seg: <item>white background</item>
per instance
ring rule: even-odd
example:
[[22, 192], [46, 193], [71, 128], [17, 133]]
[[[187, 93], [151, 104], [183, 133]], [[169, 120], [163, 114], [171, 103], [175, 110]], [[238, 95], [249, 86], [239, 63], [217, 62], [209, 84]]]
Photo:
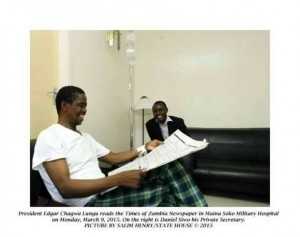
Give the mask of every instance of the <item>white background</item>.
[[[280, 218], [253, 219], [245, 225], [228, 225], [220, 226], [211, 230], [190, 230], [191, 234], [210, 236], [242, 236], [285, 234], [292, 236], [299, 236], [298, 220], [299, 174], [299, 150], [299, 83], [299, 28], [299, 7], [296, 1], [261, 1], [256, 0], [248, 1], [218, 1], [214, 0], [202, 2], [198, 1], [170, 1], [108, 1], [104, 2], [96, 1], [48, 1], [12, 1], [0, 4], [0, 22], [1, 28], [0, 49], [0, 76], [2, 84], [1, 99], [1, 115], [0, 119], [2, 131], [1, 152], [1, 227], [0, 232], [2, 236], [8, 236], [12, 234], [38, 236], [56, 236], [66, 234], [100, 236], [105, 233], [114, 236], [127, 234], [131, 236], [139, 236], [145, 233], [121, 230], [117, 231], [95, 229], [89, 232], [78, 225], [52, 225], [47, 218], [21, 218], [17, 216], [19, 210], [33, 210], [28, 207], [29, 199], [29, 169], [28, 165], [29, 149], [29, 77], [29, 31], [33, 29], [156, 29], [254, 29], [271, 30], [270, 38], [271, 42], [271, 71], [270, 75], [271, 93], [271, 207], [263, 210], [280, 210]], [[187, 232], [178, 230], [174, 234], [181, 235]], [[149, 236], [155, 234], [148, 230]], [[162, 230], [155, 230], [158, 232], [167, 233]]]

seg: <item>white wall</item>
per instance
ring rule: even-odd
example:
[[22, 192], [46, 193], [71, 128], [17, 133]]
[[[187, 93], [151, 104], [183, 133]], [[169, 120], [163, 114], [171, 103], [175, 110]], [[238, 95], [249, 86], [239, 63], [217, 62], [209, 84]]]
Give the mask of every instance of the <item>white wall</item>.
[[[135, 98], [145, 95], [149, 97], [154, 101], [160, 99], [164, 100], [169, 108], [169, 114], [185, 118], [187, 126], [196, 127], [269, 127], [269, 31], [136, 31], [137, 53]], [[136, 142], [141, 144], [140, 113], [136, 117], [136, 124], [140, 127], [136, 129]], [[145, 117], [152, 118], [151, 112]]]
[[[169, 107], [169, 114], [185, 118], [187, 126], [198, 127], [269, 127], [269, 31], [136, 31], [135, 96], [135, 102], [143, 95], [149, 96], [153, 101], [160, 99], [165, 100]], [[122, 32], [120, 53], [113, 49], [109, 49], [105, 43], [105, 31], [70, 31], [65, 39], [69, 40], [68, 59], [64, 62], [70, 70], [63, 73], [69, 77], [72, 84], [80, 86], [88, 93], [88, 116], [81, 128], [93, 134], [98, 140], [113, 150], [120, 150], [129, 148], [129, 129], [128, 108], [129, 104], [128, 85], [128, 66], [125, 54], [125, 32]], [[135, 112], [135, 146], [140, 145], [142, 139], [141, 134], [141, 112]], [[146, 120], [152, 117], [151, 111], [146, 114]]]
[[70, 77], [70, 83], [85, 90], [88, 97], [88, 110], [86, 118], [80, 129], [88, 132], [94, 136], [98, 141], [114, 151], [124, 150], [129, 148], [129, 126], [128, 109], [129, 97], [127, 88], [128, 78], [128, 74], [127, 65], [124, 63], [125, 57], [123, 52], [119, 52], [115, 49], [108, 48], [105, 42], [105, 31], [68, 31], [69, 48], [68, 52], [69, 60], [67, 60], [69, 67], [69, 73], [65, 73]]
[[51, 95], [50, 92], [57, 88], [59, 81], [58, 64], [59, 58], [58, 39], [58, 35], [56, 31], [31, 31], [30, 34], [30, 138], [36, 138], [41, 131], [52, 124], [57, 122], [57, 113], [55, 108], [55, 104]]

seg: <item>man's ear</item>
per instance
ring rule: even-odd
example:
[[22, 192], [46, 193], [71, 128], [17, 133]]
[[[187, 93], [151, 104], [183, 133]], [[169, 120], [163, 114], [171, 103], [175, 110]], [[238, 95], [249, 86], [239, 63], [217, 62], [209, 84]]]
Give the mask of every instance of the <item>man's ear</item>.
[[68, 107], [69, 103], [68, 103], [64, 101], [62, 101], [61, 104], [61, 112], [65, 112]]

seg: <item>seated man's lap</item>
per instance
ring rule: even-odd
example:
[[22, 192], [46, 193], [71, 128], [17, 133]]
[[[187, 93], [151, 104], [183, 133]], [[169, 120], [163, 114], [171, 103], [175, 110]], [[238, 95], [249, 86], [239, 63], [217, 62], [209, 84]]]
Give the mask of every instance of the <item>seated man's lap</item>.
[[108, 206], [112, 207], [119, 206], [188, 206], [207, 206], [206, 202], [201, 192], [191, 178], [185, 171], [183, 167], [177, 160], [156, 169], [148, 172], [142, 183], [140, 188], [136, 189], [123, 187], [118, 188], [102, 195], [97, 195], [96, 199], [92, 200], [87, 206]]
[[164, 185], [149, 180], [150, 181], [144, 181], [139, 188], [136, 189], [124, 187], [119, 187], [116, 189], [102, 195], [101, 194], [97, 195], [96, 199], [91, 202], [88, 206], [106, 206], [111, 207], [122, 206], [126, 207], [127, 206], [157, 206], [161, 203], [163, 198], [169, 191]]

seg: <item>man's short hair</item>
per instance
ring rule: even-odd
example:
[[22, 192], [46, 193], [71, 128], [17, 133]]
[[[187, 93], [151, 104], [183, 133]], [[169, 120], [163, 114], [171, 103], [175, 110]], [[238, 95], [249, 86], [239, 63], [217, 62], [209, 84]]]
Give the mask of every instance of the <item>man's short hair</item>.
[[165, 102], [161, 100], [158, 101], [154, 102], [153, 107], [152, 105], [152, 109], [155, 105], [159, 104], [162, 104], [167, 110], [168, 108]]
[[71, 104], [76, 99], [79, 94], [85, 94], [85, 93], [81, 88], [74, 86], [64, 86], [57, 92], [55, 101], [56, 103], [56, 108], [58, 115], [61, 109], [61, 103], [64, 101]]

